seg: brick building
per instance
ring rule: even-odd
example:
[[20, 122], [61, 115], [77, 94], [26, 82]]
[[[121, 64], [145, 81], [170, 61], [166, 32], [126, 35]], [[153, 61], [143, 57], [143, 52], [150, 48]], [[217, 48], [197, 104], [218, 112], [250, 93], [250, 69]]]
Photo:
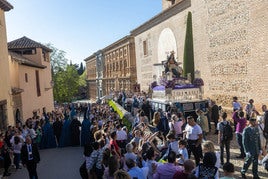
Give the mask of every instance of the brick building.
[[96, 100], [97, 96], [97, 90], [96, 92], [97, 87], [96, 78], [96, 58], [95, 54], [92, 54], [92, 55], [88, 57], [85, 59], [86, 65], [87, 78], [88, 94], [87, 93], [88, 98], [92, 100], [92, 101]]
[[136, 83], [137, 78], [136, 77], [136, 66], [135, 51], [134, 36], [127, 36], [100, 50], [95, 53], [86, 59], [85, 58], [87, 69], [87, 73], [88, 75], [87, 79], [89, 88], [89, 98], [92, 100], [98, 99], [103, 96], [108, 95], [112, 92], [117, 91], [125, 90], [126, 91], [133, 91], [133, 88]]

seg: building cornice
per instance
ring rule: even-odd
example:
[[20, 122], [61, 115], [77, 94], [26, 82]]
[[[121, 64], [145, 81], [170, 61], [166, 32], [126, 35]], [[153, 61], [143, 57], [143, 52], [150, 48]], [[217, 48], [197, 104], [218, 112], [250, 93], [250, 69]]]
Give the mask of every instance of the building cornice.
[[93, 54], [85, 59], [83, 60], [86, 62], [96, 60], [96, 54], [94, 52]]
[[10, 3], [5, 0], [0, 0], [0, 8], [5, 11], [9, 11], [9, 10], [13, 9], [13, 7]]
[[117, 48], [128, 43], [131, 43], [132, 41], [132, 37], [134, 40], [134, 37], [130, 35], [128, 35], [124, 37], [115, 42], [101, 50], [104, 52], [104, 53], [110, 51], [110, 50], [114, 50], [116, 46], [116, 48]]
[[128, 35], [120, 39], [108, 46], [102, 49], [101, 49], [94, 53], [90, 56], [83, 60], [86, 62], [93, 60], [93, 59], [97, 57], [96, 56], [100, 54], [104, 54], [110, 51], [110, 50], [114, 50], [117, 49], [123, 45], [134, 43], [134, 36], [130, 35]]
[[178, 3], [165, 10], [159, 14], [155, 16], [146, 22], [130, 32], [132, 34], [130, 35], [136, 36], [153, 27], [157, 25], [175, 15], [190, 7], [191, 5], [191, 0], [185, 0]]

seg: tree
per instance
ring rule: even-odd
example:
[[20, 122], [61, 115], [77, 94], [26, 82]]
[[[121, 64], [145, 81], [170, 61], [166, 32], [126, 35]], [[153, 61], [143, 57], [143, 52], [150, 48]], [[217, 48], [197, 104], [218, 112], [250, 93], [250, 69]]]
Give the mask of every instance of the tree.
[[74, 99], [78, 92], [80, 80], [79, 81], [79, 76], [76, 69], [73, 65], [67, 65], [66, 70], [62, 70], [62, 69], [56, 73], [55, 78], [55, 85], [53, 89], [54, 95], [56, 101], [61, 103], [62, 102], [70, 102]]
[[79, 77], [79, 86], [85, 87], [87, 85], [86, 82], [87, 75], [86, 77], [86, 72], [84, 69], [84, 71]]
[[85, 69], [83, 66], [83, 63], [81, 61], [80, 66], [78, 70], [78, 74], [81, 75], [84, 73]]
[[58, 72], [59, 70], [64, 69], [68, 66], [67, 65], [68, 59], [65, 57], [66, 53], [65, 51], [61, 50], [60, 50], [55, 47], [50, 43], [49, 43], [45, 45], [53, 51], [50, 54], [50, 62], [53, 75], [54, 74]]
[[64, 102], [71, 102], [73, 99], [80, 98], [85, 95], [81, 95], [81, 93], [85, 93], [86, 94], [85, 89], [86, 91], [86, 75], [82, 62], [80, 66], [80, 68], [78, 64], [72, 64], [72, 61], [68, 66], [68, 60], [65, 56], [66, 54], [63, 50], [59, 50], [51, 44], [47, 44], [48, 47], [53, 50], [50, 57], [51, 66], [52, 78], [53, 82], [54, 80], [54, 85], [53, 89], [54, 97], [56, 101], [61, 103]]
[[194, 78], [194, 52], [193, 41], [192, 24], [192, 16], [191, 12], [188, 12], [187, 22], [186, 33], [185, 39], [184, 54], [184, 61], [183, 66], [184, 74], [183, 72], [184, 77], [187, 77], [187, 74], [190, 73], [191, 75], [191, 79], [193, 82]]

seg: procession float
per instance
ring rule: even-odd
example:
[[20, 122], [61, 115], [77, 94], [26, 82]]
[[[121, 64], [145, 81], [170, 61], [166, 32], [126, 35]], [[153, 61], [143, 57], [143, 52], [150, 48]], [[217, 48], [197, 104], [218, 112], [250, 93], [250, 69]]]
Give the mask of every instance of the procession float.
[[155, 76], [150, 88], [152, 95], [151, 104], [154, 110], [162, 109], [162, 111], [172, 111], [183, 112], [185, 116], [191, 115], [196, 116], [195, 112], [196, 108], [205, 111], [208, 106], [208, 101], [203, 98], [203, 89], [204, 83], [201, 78], [195, 78], [192, 80], [192, 76], [189, 72], [183, 77], [183, 70], [181, 66], [180, 68], [181, 63], [176, 61], [174, 56], [174, 52], [172, 50], [166, 60], [158, 64], [154, 64], [154, 66], [162, 69], [162, 74], [158, 78]]

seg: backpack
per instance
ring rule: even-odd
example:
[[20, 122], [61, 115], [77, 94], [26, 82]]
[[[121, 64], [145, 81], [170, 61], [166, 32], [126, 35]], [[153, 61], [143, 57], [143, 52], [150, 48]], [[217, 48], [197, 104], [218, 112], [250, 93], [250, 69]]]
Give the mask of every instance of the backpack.
[[137, 99], [134, 99], [133, 103], [133, 107], [138, 108], [139, 107], [139, 103]]
[[202, 165], [204, 164], [199, 164], [198, 168], [199, 167], [198, 179], [214, 179], [216, 174], [218, 170], [218, 168], [214, 166], [209, 167], [207, 166]]
[[233, 139], [233, 130], [229, 122], [226, 123], [228, 124], [224, 124], [222, 121], [221, 125], [222, 123], [223, 129], [222, 141], [229, 141]]

